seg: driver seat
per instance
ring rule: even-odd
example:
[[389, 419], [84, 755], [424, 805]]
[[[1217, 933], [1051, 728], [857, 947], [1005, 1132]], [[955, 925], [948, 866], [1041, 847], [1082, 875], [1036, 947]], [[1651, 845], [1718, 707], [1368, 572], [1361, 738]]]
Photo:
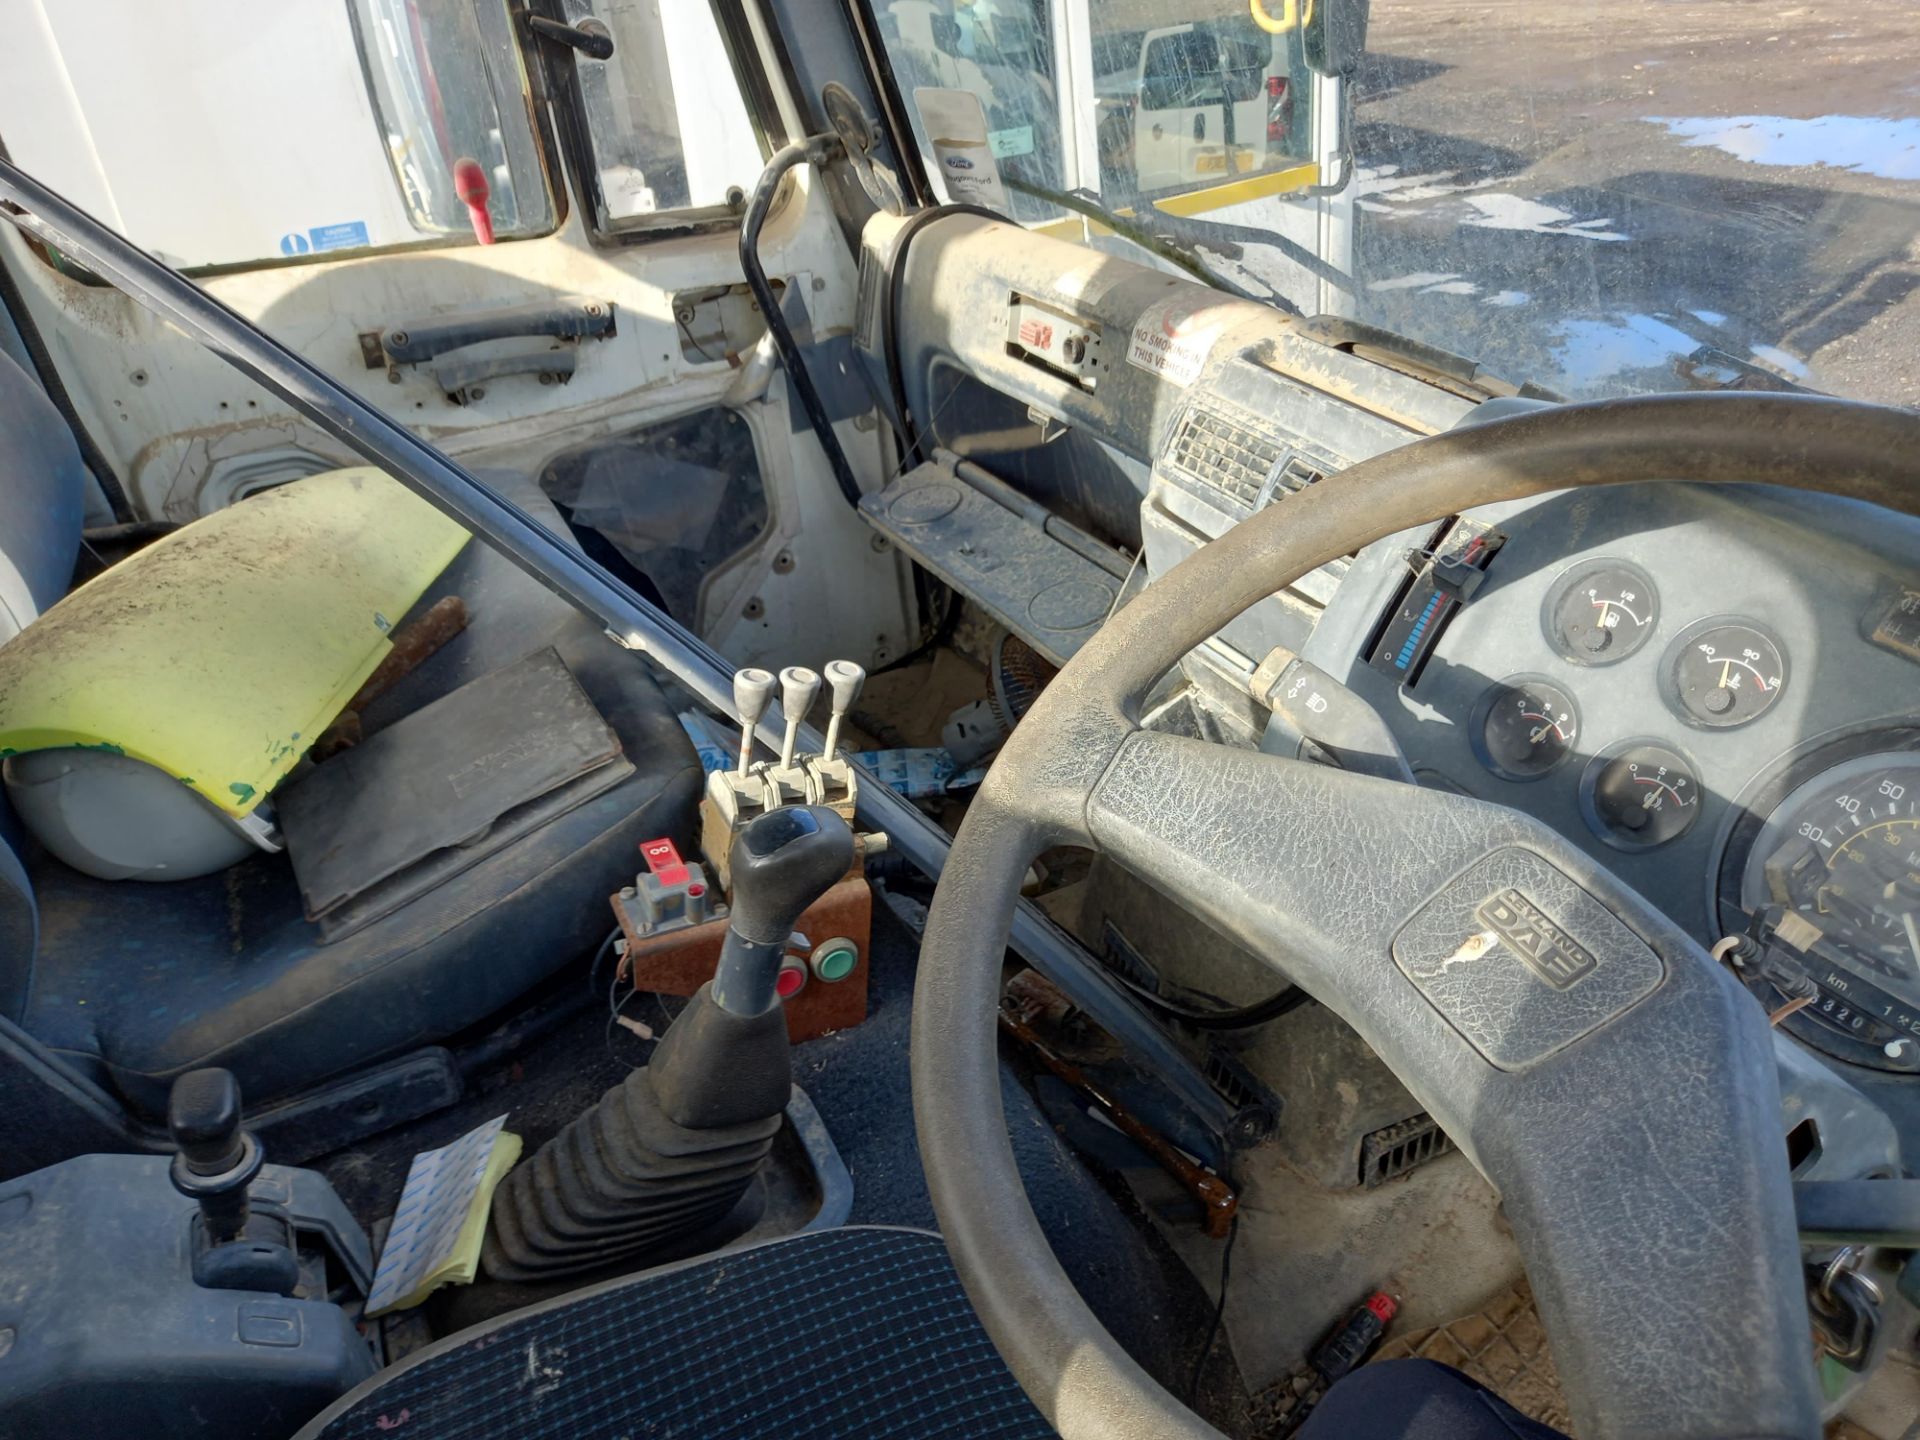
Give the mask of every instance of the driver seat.
[[593, 1435], [781, 1436], [786, 1440], [1051, 1440], [1054, 1432], [1014, 1381], [967, 1300], [940, 1237], [921, 1230], [849, 1227], [806, 1233], [617, 1279], [497, 1318], [426, 1347], [359, 1386], [302, 1428], [295, 1440], [487, 1440], [526, 1440]]

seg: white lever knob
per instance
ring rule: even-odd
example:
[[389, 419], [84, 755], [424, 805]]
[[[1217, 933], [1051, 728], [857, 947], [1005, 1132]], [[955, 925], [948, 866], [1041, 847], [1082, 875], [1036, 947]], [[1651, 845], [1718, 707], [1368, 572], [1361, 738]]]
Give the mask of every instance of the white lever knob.
[[748, 773], [755, 730], [770, 701], [776, 677], [764, 669], [745, 668], [735, 672], [733, 684], [734, 702], [742, 727], [737, 773], [743, 777]]
[[862, 667], [852, 661], [834, 660], [825, 665], [825, 677], [831, 693], [831, 713], [822, 754], [822, 762], [831, 762], [837, 751], [841, 723], [862, 690], [866, 674]]
[[807, 668], [794, 666], [783, 669], [780, 673], [785, 730], [781, 754], [781, 768], [791, 767], [799, 729], [818, 694], [821, 682], [819, 674]]

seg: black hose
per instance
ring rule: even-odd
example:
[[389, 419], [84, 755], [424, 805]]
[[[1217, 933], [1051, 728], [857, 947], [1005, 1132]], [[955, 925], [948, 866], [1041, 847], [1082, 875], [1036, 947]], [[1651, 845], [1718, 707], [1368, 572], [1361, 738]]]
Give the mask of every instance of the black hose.
[[816, 136], [788, 145], [774, 155], [757, 180], [746, 207], [740, 232], [739, 257], [747, 284], [759, 306], [794, 389], [832, 469], [836, 482], [849, 504], [858, 506], [862, 492], [765, 272], [758, 253], [760, 235], [783, 177], [788, 171], [804, 163], [811, 163], [818, 147], [837, 142], [832, 136]]
[[1291, 986], [1252, 1004], [1215, 1009], [1190, 1006], [1169, 999], [1110, 967], [1107, 974], [1155, 1011], [1198, 1029], [1209, 1030], [1227, 1030], [1251, 1028], [1280, 1017], [1310, 1002], [1312, 997], [1298, 986]]
[[911, 216], [896, 234], [888, 266], [888, 298], [882, 346], [893, 405], [903, 447], [903, 471], [930, 458], [924, 452], [921, 438], [908, 406], [900, 357], [900, 308], [907, 251], [913, 238], [929, 223], [948, 216], [969, 215], [1010, 224], [1007, 216], [974, 204], [952, 204], [926, 208]]

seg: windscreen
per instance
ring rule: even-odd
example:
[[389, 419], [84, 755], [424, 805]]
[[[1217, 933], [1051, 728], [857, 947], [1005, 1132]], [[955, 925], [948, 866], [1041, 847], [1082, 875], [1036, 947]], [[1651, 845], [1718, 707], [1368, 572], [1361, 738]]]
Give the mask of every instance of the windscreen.
[[[1889, 403], [1920, 404], [1920, 297], [1920, 10], [1857, 0], [1787, 8], [1724, 0], [1677, 4], [1582, 0], [1373, 0], [1363, 55], [1344, 80], [1317, 75], [1305, 64], [1301, 29], [1314, 6], [1245, 0], [872, 0], [905, 103], [918, 116], [917, 91], [975, 91], [1011, 214], [1057, 232], [1092, 215], [1113, 217], [1119, 237], [1083, 224], [1073, 237], [1114, 249], [1144, 238], [1175, 242], [1230, 286], [1307, 311], [1343, 314], [1474, 359], [1492, 373], [1579, 399], [1672, 390], [1806, 388]], [[977, 156], [937, 148], [921, 134], [930, 171]], [[1013, 51], [994, 47], [1000, 34], [1024, 37]]]

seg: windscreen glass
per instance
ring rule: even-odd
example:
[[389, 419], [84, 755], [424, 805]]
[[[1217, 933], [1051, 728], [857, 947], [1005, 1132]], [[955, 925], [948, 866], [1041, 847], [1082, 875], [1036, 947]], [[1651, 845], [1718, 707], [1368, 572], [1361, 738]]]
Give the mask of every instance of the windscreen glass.
[[[1806, 388], [1889, 403], [1920, 404], [1913, 340], [1920, 328], [1920, 18], [1912, 8], [1850, 1], [1784, 9], [1718, 0], [1695, 4], [1489, 3], [1484, 0], [1373, 0], [1359, 60], [1342, 79], [1314, 73], [1313, 14], [1335, 15], [1340, 1], [1220, 0], [873, 0], [876, 21], [941, 198], [972, 199], [1105, 248], [1172, 247], [1231, 287], [1307, 311], [1346, 315], [1476, 360], [1489, 373], [1580, 399], [1670, 390]], [[977, 120], [950, 99], [955, 90], [978, 98]], [[1004, 198], [978, 181], [990, 157]]]

